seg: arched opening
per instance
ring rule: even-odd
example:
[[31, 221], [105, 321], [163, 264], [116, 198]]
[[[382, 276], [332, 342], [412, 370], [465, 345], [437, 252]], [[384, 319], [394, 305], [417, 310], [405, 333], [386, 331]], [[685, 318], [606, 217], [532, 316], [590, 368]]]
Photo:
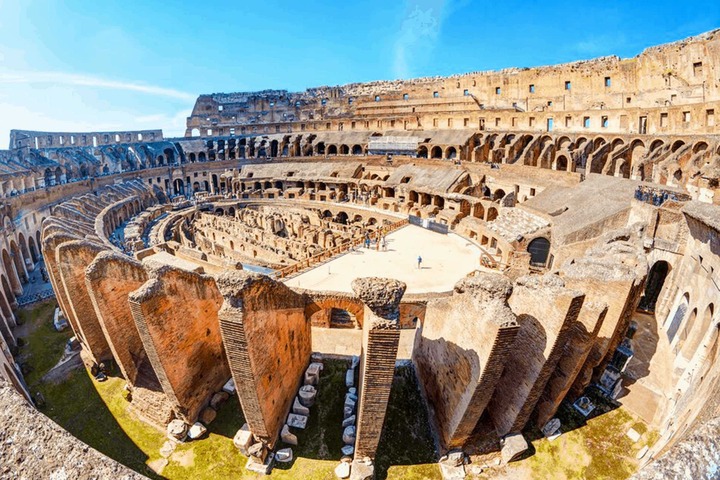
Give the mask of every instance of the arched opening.
[[436, 159], [441, 159], [442, 157], [442, 151], [441, 147], [437, 146], [436, 146], [432, 148], [431, 153], [431, 158]]
[[343, 144], [343, 145], [340, 146], [340, 154], [345, 155], [349, 154], [349, 148], [348, 146]]
[[656, 303], [670, 269], [669, 264], [665, 261], [658, 261], [652, 266], [647, 278], [644, 294], [638, 305], [638, 309], [651, 313], [655, 311]]
[[420, 158], [428, 158], [428, 150], [426, 146], [422, 145], [418, 147], [417, 153], [417, 157]]
[[196, 162], [197, 158], [195, 153], [193, 152], [191, 152], [188, 157], [189, 157], [189, 161], [192, 163]]
[[330, 145], [327, 147], [327, 151], [328, 155], [337, 155], [337, 146], [335, 145]]
[[557, 159], [556, 166], [556, 170], [561, 171], [567, 171], [567, 167], [568, 163], [567, 159], [565, 155], [559, 155]]
[[175, 163], [175, 154], [172, 148], [165, 148], [163, 152], [166, 159], [168, 165], [171, 165]]
[[505, 194], [504, 190], [500, 189], [498, 189], [493, 193], [492, 200], [494, 201], [498, 201], [505, 197], [506, 194]]
[[11, 240], [10, 244], [11, 252], [11, 256], [13, 261], [15, 265], [16, 271], [21, 282], [22, 283], [26, 283], [28, 279], [25, 276], [25, 270], [24, 261], [20, 250], [14, 240]]
[[687, 313], [689, 305], [689, 293], [685, 292], [681, 298], [679, 303], [671, 317], [671, 320], [667, 328], [667, 336], [670, 343], [674, 340], [679, 328]]
[[184, 195], [185, 193], [184, 184], [182, 180], [181, 179], [177, 179], [173, 181], [174, 190], [174, 194], [177, 195]]
[[0, 275], [0, 280], [2, 284], [3, 291], [8, 302], [12, 303], [16, 302], [15, 294], [11, 288], [7, 278], [5, 275]]
[[278, 155], [278, 141], [273, 139], [270, 143], [270, 156], [273, 157], [277, 157]]
[[[714, 312], [714, 304], [709, 304], [706, 308], [699, 324], [695, 325], [693, 314], [688, 322], [686, 326], [687, 334], [687, 340], [682, 348], [681, 354], [687, 361], [691, 360], [698, 349], [703, 339], [707, 334], [711, 325], [712, 319]], [[693, 311], [697, 314], [697, 309]]]
[[543, 237], [539, 237], [532, 240], [528, 245], [527, 250], [531, 254], [530, 264], [536, 266], [546, 266], [550, 249], [550, 241]]
[[357, 321], [355, 315], [348, 311], [343, 309], [335, 308], [330, 308], [330, 328], [355, 328], [357, 325]]
[[336, 223], [345, 224], [349, 223], [348, 222], [348, 217], [347, 213], [343, 212], [339, 212], [336, 217]]
[[483, 207], [482, 203], [477, 203], [473, 208], [473, 217], [480, 219], [483, 219], [485, 214], [484, 205]]
[[355, 155], [361, 155], [362, 153], [362, 147], [359, 145], [353, 145], [352, 150], [352, 154]]
[[324, 155], [326, 150], [324, 142], [318, 142], [316, 149], [318, 155]]
[[498, 210], [494, 207], [490, 207], [487, 211], [487, 216], [486, 221], [490, 222], [496, 219], [498, 215]]
[[445, 153], [445, 158], [448, 159], [455, 159], [457, 155], [457, 151], [456, 148], [451, 146], [452, 147], [448, 147]]
[[29, 235], [28, 240], [28, 246], [33, 262], [36, 263], [39, 261], [39, 253], [36, 247], [35, 241], [33, 237]]
[[11, 260], [10, 256], [7, 250], [3, 250], [2, 253], [3, 264], [6, 274], [7, 272], [9, 283], [12, 288], [12, 292], [18, 295], [22, 295], [22, 289], [18, 275], [15, 266]]

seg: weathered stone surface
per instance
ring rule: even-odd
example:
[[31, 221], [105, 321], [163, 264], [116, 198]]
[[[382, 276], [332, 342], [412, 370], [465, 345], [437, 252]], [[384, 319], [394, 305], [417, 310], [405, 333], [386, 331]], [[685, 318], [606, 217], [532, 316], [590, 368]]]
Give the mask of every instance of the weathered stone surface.
[[334, 472], [337, 478], [342, 479], [350, 478], [351, 464], [346, 462], [342, 462], [335, 468]]
[[253, 436], [247, 423], [246, 423], [237, 431], [233, 439], [233, 442], [236, 448], [238, 448], [243, 455], [249, 455], [249, 448], [254, 442]]
[[0, 437], [2, 444], [2, 477], [7, 478], [49, 478], [109, 478], [123, 480], [138, 480], [146, 478], [91, 448], [51, 421], [32, 406], [5, 380], [0, 379], [0, 423], [4, 426]]
[[284, 424], [281, 430], [280, 436], [282, 441], [287, 444], [292, 445], [297, 445], [298, 441], [297, 436], [290, 432], [288, 424]]
[[217, 411], [211, 407], [207, 407], [201, 411], [199, 419], [203, 424], [208, 425], [214, 421], [217, 415]]
[[285, 463], [290, 462], [293, 460], [293, 453], [291, 448], [285, 448], [278, 450], [275, 454], [275, 459], [276, 461]]
[[306, 407], [300, 403], [299, 398], [296, 397], [293, 403], [292, 411], [294, 414], [307, 416], [311, 413], [310, 412], [309, 408]]
[[167, 428], [167, 432], [168, 436], [172, 438], [180, 441], [184, 440], [187, 435], [188, 429], [188, 425], [180, 419], [174, 419], [168, 424]]
[[298, 396], [300, 403], [306, 407], [310, 407], [314, 404], [317, 393], [317, 390], [311, 385], [303, 385], [298, 392]]
[[223, 403], [229, 398], [229, 394], [223, 390], [222, 392], [218, 392], [213, 395], [210, 401], [210, 407], [216, 410], [218, 410]]
[[375, 478], [374, 471], [374, 466], [372, 462], [368, 459], [362, 459], [358, 460], [353, 460], [351, 467], [351, 473], [350, 480], [371, 480]]
[[188, 433], [188, 438], [193, 440], [201, 438], [207, 431], [207, 429], [201, 422], [196, 422], [189, 428]]
[[[379, 318], [372, 321], [377, 322], [382, 320], [386, 321], [398, 321], [398, 316], [396, 311], [406, 289], [406, 284], [397, 280], [384, 278], [372, 277], [358, 278], [352, 281], [352, 287], [355, 293], [372, 312]], [[366, 317], [365, 322], [369, 321]]]
[[528, 450], [528, 446], [527, 442], [522, 434], [519, 433], [506, 436], [503, 440], [501, 454], [503, 463], [506, 464], [515, 460]]

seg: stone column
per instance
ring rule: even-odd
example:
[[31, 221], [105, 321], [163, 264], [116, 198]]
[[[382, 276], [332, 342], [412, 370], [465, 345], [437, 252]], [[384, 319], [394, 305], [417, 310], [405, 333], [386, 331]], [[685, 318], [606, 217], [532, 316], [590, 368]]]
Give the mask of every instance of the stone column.
[[393, 378], [400, 333], [399, 328], [400, 302], [407, 286], [402, 282], [391, 279], [370, 277], [355, 279], [352, 283], [352, 288], [364, 304], [363, 338], [360, 377], [359, 405], [357, 415], [356, 458], [368, 457], [374, 459], [382, 431]]

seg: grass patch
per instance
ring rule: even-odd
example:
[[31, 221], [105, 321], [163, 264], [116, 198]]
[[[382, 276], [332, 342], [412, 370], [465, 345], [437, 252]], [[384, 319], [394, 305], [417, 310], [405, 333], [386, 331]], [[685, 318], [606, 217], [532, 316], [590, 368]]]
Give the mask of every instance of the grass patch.
[[436, 455], [435, 447], [424, 402], [421, 397], [414, 370], [408, 366], [396, 367], [384, 426], [375, 462], [377, 479], [441, 479]]
[[73, 335], [69, 328], [62, 332], [56, 332], [52, 322], [56, 303], [53, 299], [38, 304], [28, 309], [18, 310], [17, 317], [19, 322], [27, 332], [23, 338], [25, 345], [20, 349], [19, 363], [26, 363], [30, 370], [24, 377], [32, 393], [34, 393], [38, 383], [44, 374], [52, 368], [61, 359], [66, 341]]

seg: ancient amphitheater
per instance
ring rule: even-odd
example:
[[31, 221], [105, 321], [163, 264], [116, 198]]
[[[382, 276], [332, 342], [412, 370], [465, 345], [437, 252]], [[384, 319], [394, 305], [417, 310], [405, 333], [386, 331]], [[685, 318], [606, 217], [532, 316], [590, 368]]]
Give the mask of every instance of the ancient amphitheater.
[[24, 347], [17, 340], [17, 309], [28, 302], [29, 278], [42, 267], [81, 347], [83, 363], [94, 375], [114, 364], [127, 385], [130, 411], [179, 440], [214, 419], [218, 391], [236, 393], [246, 424], [233, 439], [249, 470], [263, 472], [284, 461], [322, 395], [323, 362], [340, 359], [348, 364], [341, 397], [343, 449], [334, 472], [341, 478], [372, 478], [397, 363], [411, 366], [422, 398], [407, 415], [427, 414], [442, 476], [455, 479], [478, 474], [477, 454], [490, 455], [484, 476], [524, 457], [532, 429], [551, 437], [565, 431], [555, 418], [563, 405], [590, 417], [600, 402], [622, 406], [659, 433], [637, 457], [637, 478], [706, 478], [718, 475], [720, 410], [720, 120], [720, 30], [646, 50], [634, 58], [607, 57], [547, 67], [315, 88], [296, 93], [276, 90], [198, 96], [184, 138], [164, 138], [162, 130], [82, 133], [12, 130], [9, 150], [0, 151], [3, 227], [0, 302], [2, 345], [2, 478], [140, 478], [137, 474], [82, 444], [38, 413], [13, 356]]

